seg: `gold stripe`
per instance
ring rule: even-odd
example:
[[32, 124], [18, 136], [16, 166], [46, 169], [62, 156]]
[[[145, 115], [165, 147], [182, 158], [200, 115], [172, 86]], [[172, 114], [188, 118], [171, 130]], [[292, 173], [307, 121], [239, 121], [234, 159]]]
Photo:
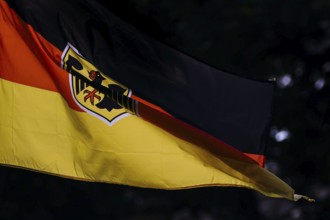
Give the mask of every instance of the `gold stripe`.
[[293, 189], [271, 173], [255, 164], [251, 164], [220, 157], [216, 157], [206, 150], [176, 137], [134, 115], [125, 118], [110, 127], [100, 120], [86, 113], [72, 110], [59, 93], [53, 92], [22, 85], [0, 79], [0, 163], [8, 165], [79, 180], [113, 183], [147, 188], [170, 189], [179, 189], [209, 186], [229, 186], [244, 187], [256, 190], [267, 196], [293, 199]]

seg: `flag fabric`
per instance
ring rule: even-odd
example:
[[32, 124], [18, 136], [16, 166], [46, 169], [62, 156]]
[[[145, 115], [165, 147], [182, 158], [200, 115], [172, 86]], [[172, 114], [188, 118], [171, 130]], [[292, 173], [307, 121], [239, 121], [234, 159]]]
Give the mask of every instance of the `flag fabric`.
[[138, 187], [165, 189], [181, 189], [211, 186], [223, 186], [244, 187], [258, 191], [266, 196], [295, 200], [299, 197], [289, 185], [263, 167], [265, 160], [264, 154], [273, 101], [274, 83], [252, 80], [219, 70], [150, 38], [116, 16], [95, 0], [1, 0], [0, 33], [0, 164], [28, 169], [72, 179], [130, 185]]

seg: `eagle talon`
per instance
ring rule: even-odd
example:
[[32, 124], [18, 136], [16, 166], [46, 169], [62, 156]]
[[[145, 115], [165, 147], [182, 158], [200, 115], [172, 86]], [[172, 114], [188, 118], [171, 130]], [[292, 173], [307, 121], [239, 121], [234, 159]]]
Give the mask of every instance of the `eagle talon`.
[[88, 93], [84, 98], [85, 103], [89, 98], [92, 105], [94, 105], [94, 98], [98, 98], [96, 99], [101, 100], [101, 97], [99, 95], [95, 95], [97, 94], [95, 93], [99, 91], [95, 89], [93, 91], [85, 90], [84, 93]]

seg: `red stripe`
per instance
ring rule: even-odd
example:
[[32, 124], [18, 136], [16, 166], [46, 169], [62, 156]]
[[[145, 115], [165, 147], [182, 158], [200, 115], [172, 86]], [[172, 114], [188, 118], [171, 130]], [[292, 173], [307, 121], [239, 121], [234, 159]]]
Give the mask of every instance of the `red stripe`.
[[259, 163], [252, 158], [251, 158], [234, 148], [227, 144], [204, 132], [198, 129], [193, 127], [186, 123], [182, 121], [177, 119], [170, 115], [154, 109], [150, 106], [144, 103], [139, 103], [139, 113], [141, 117], [180, 138], [194, 144], [210, 151], [216, 155], [223, 157], [233, 158], [234, 159], [250, 163]]
[[0, 64], [1, 68], [0, 77], [7, 80], [17, 83], [51, 91], [58, 92], [64, 97], [71, 108], [78, 111], [82, 111], [76, 104], [72, 98], [68, 78], [68, 73], [63, 70], [60, 66], [61, 60], [61, 51], [46, 40], [29, 25], [28, 25], [22, 20], [2, 1], [1, 2], [2, 17], [0, 21], [1, 31], [1, 37], [0, 41], [1, 45], [1, 55]]
[[245, 153], [243, 154], [239, 151], [231, 146], [212, 136], [183, 122], [175, 118], [171, 115], [159, 107], [140, 98], [135, 96], [131, 97], [139, 102], [139, 113], [142, 118], [153, 123], [178, 137], [195, 144], [199, 146], [203, 146], [217, 155], [231, 158], [235, 158], [244, 161], [248, 162], [252, 162], [251, 159], [255, 162], [259, 164], [259, 166], [264, 167], [266, 159], [264, 155], [252, 154]]
[[266, 156], [257, 154], [254, 154], [244, 153], [245, 155], [256, 161], [259, 165], [259, 166], [264, 167], [265, 165], [266, 160]]

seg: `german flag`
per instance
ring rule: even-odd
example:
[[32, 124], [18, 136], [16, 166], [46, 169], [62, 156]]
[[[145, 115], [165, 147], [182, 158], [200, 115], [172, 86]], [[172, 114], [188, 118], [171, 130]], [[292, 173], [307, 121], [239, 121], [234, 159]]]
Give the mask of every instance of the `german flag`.
[[244, 187], [258, 191], [266, 196], [295, 200], [299, 198], [291, 187], [263, 167], [265, 160], [264, 154], [273, 101], [274, 83], [251, 80], [219, 70], [152, 39], [111, 13], [107, 8], [93, 0], [0, 0], [1, 13], [0, 24], [0, 164], [27, 169], [73, 179], [169, 190], [211, 186], [223, 186]]

